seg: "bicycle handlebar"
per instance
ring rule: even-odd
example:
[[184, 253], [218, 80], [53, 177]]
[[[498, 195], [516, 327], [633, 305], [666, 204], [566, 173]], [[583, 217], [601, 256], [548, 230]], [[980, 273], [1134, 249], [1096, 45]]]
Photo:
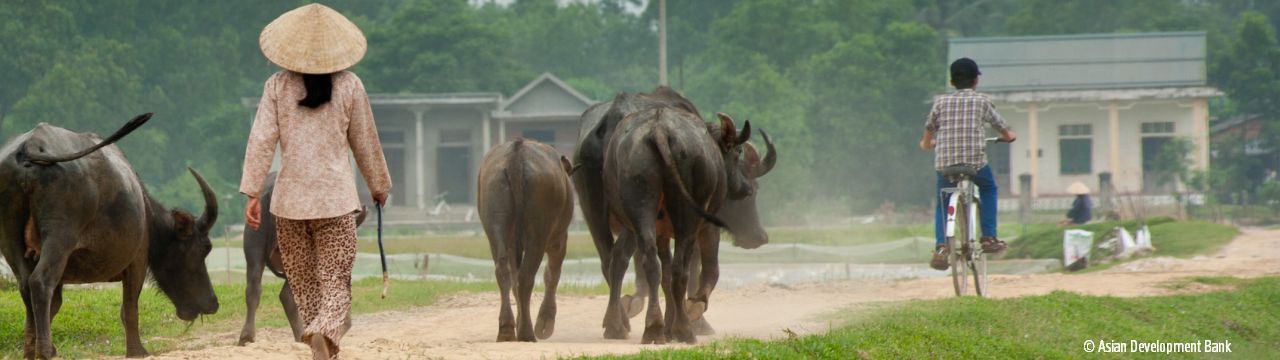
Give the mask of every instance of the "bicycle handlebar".
[[992, 137], [988, 138], [984, 139], [985, 142], [1004, 143], [1010, 143], [1010, 141], [1006, 141], [1006, 140], [1000, 137]]

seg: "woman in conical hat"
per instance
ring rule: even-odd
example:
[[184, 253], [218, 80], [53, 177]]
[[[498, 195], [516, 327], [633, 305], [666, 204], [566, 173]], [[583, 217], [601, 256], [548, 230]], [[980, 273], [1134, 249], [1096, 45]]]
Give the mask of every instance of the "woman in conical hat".
[[1089, 197], [1090, 189], [1081, 182], [1076, 181], [1067, 188], [1067, 192], [1075, 196], [1073, 203], [1065, 218], [1060, 223], [1061, 226], [1077, 225], [1084, 224], [1091, 220], [1091, 210], [1092, 204]]
[[[385, 204], [392, 185], [365, 89], [360, 79], [347, 69], [361, 60], [366, 50], [366, 40], [359, 28], [341, 14], [324, 5], [310, 4], [285, 13], [266, 26], [258, 40], [266, 58], [283, 69], [270, 77], [266, 82], [249, 137], [240, 189], [249, 199], [246, 209], [246, 224], [257, 229], [264, 209], [276, 218], [278, 244], [290, 286], [304, 324], [303, 341], [311, 345], [315, 359], [336, 358], [351, 306], [351, 274], [356, 253], [355, 215], [360, 207], [348, 154], [353, 155], [376, 203]], [[280, 149], [280, 165], [269, 210], [261, 208], [259, 199], [278, 144]]]

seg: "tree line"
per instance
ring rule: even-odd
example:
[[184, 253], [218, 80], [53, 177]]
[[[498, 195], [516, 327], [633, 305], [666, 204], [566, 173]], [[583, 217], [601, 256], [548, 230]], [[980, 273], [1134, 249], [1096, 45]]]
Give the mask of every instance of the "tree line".
[[[1240, 114], [1261, 114], [1272, 124], [1280, 114], [1280, 55], [1275, 34], [1280, 2], [1213, 0], [1143, 0], [1119, 2], [1099, 0], [668, 0], [670, 83], [709, 114], [720, 110], [768, 130], [786, 154], [761, 191], [764, 212], [773, 222], [820, 208], [844, 213], [870, 211], [886, 201], [922, 205], [931, 198], [931, 154], [914, 148], [931, 95], [946, 90], [946, 40], [955, 37], [1202, 30], [1209, 34], [1209, 81], [1228, 95], [1211, 103], [1211, 114], [1221, 119]], [[137, 0], [5, 1], [0, 10], [0, 135], [7, 139], [43, 121], [80, 131], [107, 133], [138, 112], [156, 112], [155, 119], [121, 144], [152, 192], [165, 202], [198, 208], [200, 196], [183, 167], [196, 167], [221, 194], [235, 194], [251, 115], [239, 99], [259, 95], [262, 82], [277, 69], [260, 55], [256, 38], [267, 22], [304, 1], [153, 2]], [[508, 94], [547, 70], [595, 100], [609, 100], [616, 92], [650, 90], [657, 82], [656, 2], [635, 0], [575, 1], [562, 5], [553, 0], [515, 0], [506, 5], [484, 0], [408, 0], [386, 1], [333, 0], [325, 3], [352, 18], [366, 33], [370, 45], [365, 60], [354, 69], [373, 93], [499, 91]], [[1215, 173], [1202, 176], [1224, 194], [1258, 189], [1268, 160], [1224, 149], [1214, 163]], [[240, 196], [227, 196], [222, 219], [238, 219]]]

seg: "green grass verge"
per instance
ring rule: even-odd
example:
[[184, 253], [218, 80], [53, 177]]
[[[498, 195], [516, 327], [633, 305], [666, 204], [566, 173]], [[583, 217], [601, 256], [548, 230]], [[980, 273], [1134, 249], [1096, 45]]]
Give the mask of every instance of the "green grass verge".
[[[1215, 284], [1233, 284], [1236, 290], [1201, 294], [1140, 298], [1095, 297], [1054, 291], [1048, 295], [996, 300], [969, 297], [912, 302], [901, 305], [886, 305], [869, 315], [857, 312], [843, 314], [851, 323], [823, 334], [776, 340], [730, 339], [692, 348], [646, 351], [636, 355], [598, 357], [606, 359], [693, 359], [716, 358], [749, 359], [845, 359], [862, 357], [880, 359], [1061, 359], [1104, 357], [1163, 357], [1167, 354], [1091, 354], [1082, 350], [1086, 340], [1165, 342], [1231, 341], [1232, 358], [1273, 358], [1280, 347], [1280, 313], [1273, 311], [1280, 306], [1280, 277], [1249, 280], [1210, 278], [1203, 281]], [[1217, 358], [1224, 354], [1174, 354], [1183, 357]]]
[[[1175, 222], [1168, 218], [1156, 218], [1147, 221], [1152, 234], [1152, 241], [1156, 250], [1154, 255], [1184, 257], [1209, 253], [1222, 247], [1238, 234], [1238, 229], [1231, 226], [1202, 221]], [[1011, 242], [1005, 258], [1062, 258], [1062, 243], [1063, 229], [1051, 228], [1035, 232]], [[1137, 228], [1137, 223], [1133, 221], [1118, 222], [1113, 221], [1086, 224], [1075, 228], [1094, 232], [1095, 244], [1100, 243], [1111, 229], [1118, 225], [1123, 226], [1132, 234]]]
[[[101, 288], [65, 288], [63, 307], [54, 321], [52, 334], [60, 355], [65, 358], [91, 358], [105, 355], [124, 356], [124, 332], [119, 317], [122, 290], [117, 286], [105, 286]], [[153, 353], [160, 353], [178, 348], [186, 341], [200, 334], [236, 331], [242, 326], [245, 314], [244, 284], [214, 286], [220, 302], [220, 308], [217, 314], [202, 317], [188, 328], [188, 324], [176, 318], [173, 305], [155, 289], [144, 289], [140, 301], [140, 325], [144, 346]], [[388, 299], [380, 299], [381, 279], [366, 279], [355, 283], [353, 287], [353, 312], [358, 314], [430, 305], [442, 296], [464, 292], [497, 291], [494, 283], [473, 283], [438, 281], [392, 281]], [[0, 292], [0, 358], [21, 358], [25, 310], [19, 293], [15, 290]], [[257, 317], [257, 328], [276, 327], [287, 327], [288, 324], [277, 296], [283, 282], [265, 283]], [[592, 289], [567, 289], [568, 293], [583, 292], [594, 293], [600, 290]]]

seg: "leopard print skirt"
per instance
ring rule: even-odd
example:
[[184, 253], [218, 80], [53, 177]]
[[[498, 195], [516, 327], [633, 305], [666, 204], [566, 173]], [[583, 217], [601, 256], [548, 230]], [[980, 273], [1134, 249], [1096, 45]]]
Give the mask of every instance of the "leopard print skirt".
[[345, 332], [344, 321], [348, 318], [351, 305], [351, 279], [354, 261], [357, 253], [356, 218], [355, 213], [332, 218], [305, 220], [295, 220], [276, 217], [278, 242], [290, 288], [297, 304], [299, 314], [304, 323], [303, 340], [308, 341], [313, 336], [318, 334], [327, 337], [333, 345], [330, 352], [336, 357], [338, 344]]

